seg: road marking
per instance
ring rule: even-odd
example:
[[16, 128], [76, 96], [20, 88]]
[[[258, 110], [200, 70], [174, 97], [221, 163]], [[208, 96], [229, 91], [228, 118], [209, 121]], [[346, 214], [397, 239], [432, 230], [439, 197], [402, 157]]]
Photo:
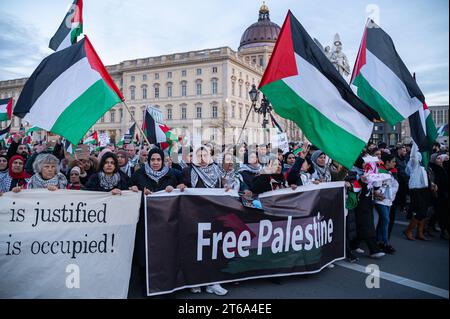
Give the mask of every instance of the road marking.
[[[417, 281], [411, 280], [407, 278], [391, 274], [386, 272], [380, 271], [380, 276], [381, 278], [395, 283], [422, 291], [431, 294], [444, 298], [449, 299], [449, 291]], [[366, 267], [358, 264], [355, 264], [344, 261], [335, 262], [335, 264], [345, 268], [357, 271], [366, 274]]]

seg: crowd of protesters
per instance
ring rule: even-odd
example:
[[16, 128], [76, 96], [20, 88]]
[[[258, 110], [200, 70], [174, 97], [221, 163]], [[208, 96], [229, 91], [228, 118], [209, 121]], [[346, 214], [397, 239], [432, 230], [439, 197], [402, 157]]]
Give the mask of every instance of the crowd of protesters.
[[[60, 140], [50, 151], [45, 142], [30, 147], [22, 143], [21, 133], [15, 135], [9, 147], [0, 151], [0, 196], [6, 192], [19, 192], [23, 189], [45, 188], [51, 191], [62, 189], [110, 192], [114, 195], [120, 195], [123, 190], [142, 191], [140, 215], [136, 233], [135, 252], [133, 259], [134, 274], [137, 279], [145, 274], [144, 212], [144, 196], [159, 191], [171, 192], [175, 189], [182, 191], [186, 188], [223, 188], [227, 191], [234, 190], [249, 198], [265, 192], [283, 188], [295, 189], [299, 186], [339, 181], [345, 181], [347, 192], [346, 208], [347, 257], [352, 263], [357, 260], [357, 253], [364, 253], [361, 244], [366, 243], [369, 257], [380, 258], [387, 254], [395, 254], [395, 249], [389, 241], [396, 217], [403, 212], [411, 220], [404, 232], [405, 238], [409, 240], [423, 240], [436, 235], [438, 224], [441, 238], [448, 240], [448, 148], [438, 143], [434, 144], [427, 168], [423, 166], [424, 159], [415, 144], [400, 144], [389, 147], [384, 143], [369, 143], [355, 162], [354, 167], [347, 169], [331, 159], [322, 151], [307, 143], [290, 143], [290, 149], [287, 153], [279, 149], [272, 149], [270, 145], [242, 145], [218, 148], [213, 145], [202, 145], [194, 149], [189, 146], [181, 147], [178, 156], [170, 156], [158, 147], [137, 147], [133, 144], [126, 145], [125, 149], [117, 149], [113, 144], [84, 158], [77, 158], [67, 153]], [[228, 293], [220, 284], [206, 286], [206, 292], [222, 295]], [[191, 288], [191, 292], [201, 292], [201, 287]]]

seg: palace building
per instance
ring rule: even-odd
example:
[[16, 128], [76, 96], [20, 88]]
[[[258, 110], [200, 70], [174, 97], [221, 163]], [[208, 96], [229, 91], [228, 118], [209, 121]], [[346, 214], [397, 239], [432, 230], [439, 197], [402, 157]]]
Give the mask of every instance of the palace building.
[[[220, 144], [236, 142], [249, 112], [246, 129], [242, 135], [244, 140], [249, 143], [257, 143], [268, 142], [267, 130], [262, 129], [263, 117], [252, 109], [252, 102], [248, 94], [253, 84], [258, 85], [269, 60], [281, 28], [270, 20], [268, 7], [264, 3], [259, 10], [258, 21], [249, 26], [243, 33], [237, 52], [229, 47], [223, 47], [129, 60], [106, 67], [113, 79], [124, 94], [129, 111], [123, 104], [117, 105], [105, 114], [90, 131], [96, 130], [100, 133], [107, 132], [112, 141], [118, 142], [132, 124], [131, 112], [138, 124], [142, 124], [146, 107], [153, 106], [162, 112], [166, 124], [179, 135], [188, 137], [201, 136], [202, 140], [214, 141]], [[12, 97], [17, 101], [26, 79], [0, 81], [0, 98]], [[295, 123], [273, 115], [291, 140], [300, 140], [303, 136]], [[12, 132], [17, 131], [21, 124], [21, 118], [12, 118]], [[268, 127], [272, 127], [269, 119]], [[29, 123], [23, 123], [26, 128]]]

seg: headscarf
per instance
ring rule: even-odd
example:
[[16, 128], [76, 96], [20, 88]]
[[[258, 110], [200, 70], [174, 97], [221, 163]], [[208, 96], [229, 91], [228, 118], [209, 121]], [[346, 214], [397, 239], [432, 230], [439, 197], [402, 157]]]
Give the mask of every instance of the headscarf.
[[[146, 175], [157, 183], [158, 183], [160, 179], [166, 175], [169, 171], [169, 169], [165, 164], [164, 160], [165, 156], [164, 152], [160, 149], [158, 148], [154, 148], [150, 150], [148, 154], [147, 161], [144, 166]], [[151, 159], [151, 158], [153, 154], [159, 154], [161, 158], [162, 162], [161, 170], [157, 171], [153, 170], [150, 165]]]
[[20, 155], [15, 155], [11, 157], [9, 161], [9, 175], [10, 175], [12, 179], [23, 179], [30, 178], [30, 174], [26, 173], [24, 169], [19, 173], [13, 173], [12, 168], [12, 163], [18, 159], [22, 161], [23, 165], [25, 165], [25, 159]]
[[311, 159], [315, 170], [315, 174], [318, 176], [321, 181], [330, 182], [331, 180], [331, 173], [329, 167], [325, 165], [326, 166], [321, 166], [317, 163], [317, 159], [322, 155], [326, 153], [322, 152], [324, 151], [318, 150], [312, 154]]
[[[5, 158], [7, 161], [7, 165], [5, 169], [1, 171], [0, 172], [0, 191], [5, 192], [9, 191], [10, 183], [11, 183], [11, 179], [9, 175], [8, 168], [9, 167], [8, 162], [8, 158], [4, 155], [0, 155], [1, 158]], [[8, 185], [8, 189], [7, 190], [5, 189]]]
[[435, 153], [433, 153], [430, 157], [430, 163], [435, 164], [436, 162], [437, 157], [441, 154]]

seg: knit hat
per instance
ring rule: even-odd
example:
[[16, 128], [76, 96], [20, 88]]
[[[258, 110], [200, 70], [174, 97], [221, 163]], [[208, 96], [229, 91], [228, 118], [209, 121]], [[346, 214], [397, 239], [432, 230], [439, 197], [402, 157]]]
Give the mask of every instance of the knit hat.
[[80, 175], [81, 174], [81, 170], [78, 166], [74, 166], [70, 171], [70, 173], [75, 172], [76, 172]]
[[320, 150], [315, 151], [311, 156], [311, 159], [313, 163], [316, 163], [317, 159], [323, 154], [324, 154], [324, 152]]

